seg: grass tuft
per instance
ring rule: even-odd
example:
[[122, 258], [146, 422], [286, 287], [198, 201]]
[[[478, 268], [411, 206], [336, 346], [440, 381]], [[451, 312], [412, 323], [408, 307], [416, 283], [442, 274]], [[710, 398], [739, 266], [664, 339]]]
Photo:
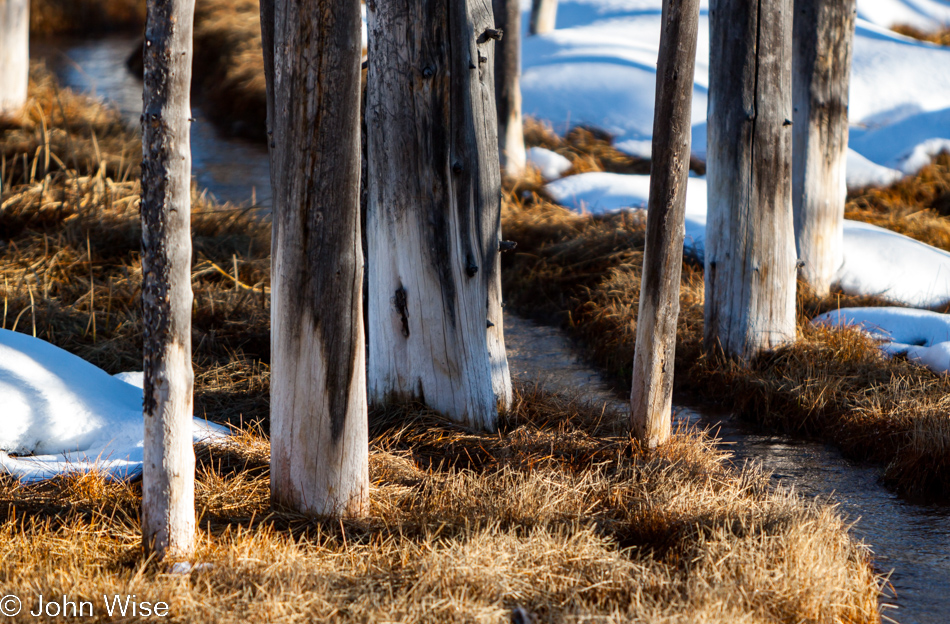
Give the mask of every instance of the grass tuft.
[[[676, 349], [676, 389], [697, 399], [734, 411], [747, 420], [768, 429], [834, 442], [850, 457], [880, 462], [886, 466], [886, 478], [899, 492], [912, 497], [942, 500], [950, 499], [950, 456], [947, 452], [950, 405], [946, 402], [950, 381], [902, 358], [886, 359], [870, 339], [855, 330], [840, 331], [812, 327], [808, 321], [821, 312], [850, 306], [891, 305], [884, 299], [833, 294], [820, 299], [799, 284], [797, 341], [743, 367], [703, 352], [703, 268], [687, 259], [683, 265]], [[506, 193], [503, 218], [504, 238], [519, 242], [516, 253], [504, 258], [503, 285], [507, 300], [521, 313], [544, 322], [561, 324], [577, 339], [594, 362], [608, 372], [620, 389], [630, 388], [646, 223], [642, 212], [598, 216], [578, 215], [548, 201], [542, 193], [515, 188]]]

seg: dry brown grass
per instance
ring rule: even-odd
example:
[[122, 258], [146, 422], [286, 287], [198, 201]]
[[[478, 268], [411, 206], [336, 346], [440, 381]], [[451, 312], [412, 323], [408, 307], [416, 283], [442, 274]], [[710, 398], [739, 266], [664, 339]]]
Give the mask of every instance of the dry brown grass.
[[95, 104], [86, 96], [58, 88], [54, 79], [42, 66], [32, 65], [28, 101], [16, 117], [0, 117], [0, 192], [15, 184], [21, 184], [43, 179], [47, 174], [68, 169], [95, 173], [102, 166], [106, 175], [120, 180], [136, 176], [141, 158], [141, 145], [131, 136], [119, 113], [112, 109]]
[[[632, 174], [650, 174], [650, 160], [631, 156], [613, 147], [613, 138], [610, 134], [597, 129], [584, 126], [576, 126], [568, 131], [563, 137], [557, 134], [548, 123], [526, 117], [524, 121], [525, 142], [527, 147], [543, 147], [559, 154], [571, 161], [572, 167], [565, 175], [589, 172], [606, 172]], [[705, 163], [696, 159], [691, 159], [690, 168], [701, 175], [705, 173]]]
[[25, 597], [68, 595], [102, 604], [98, 596], [133, 593], [144, 599], [169, 602], [174, 621], [249, 622], [315, 621], [502, 622], [517, 606], [542, 621], [761, 622], [877, 622], [877, 580], [869, 569], [865, 551], [851, 540], [842, 521], [831, 508], [770, 487], [768, 479], [751, 467], [736, 474], [701, 436], [679, 434], [661, 451], [645, 453], [627, 436], [617, 414], [529, 390], [520, 392], [516, 408], [504, 418], [499, 435], [472, 434], [411, 405], [376, 413], [370, 460], [372, 506], [368, 518], [343, 522], [312, 520], [270, 509], [266, 440], [248, 433], [230, 449], [201, 449], [196, 500], [201, 513], [198, 559], [215, 567], [183, 577], [166, 575], [141, 557], [139, 549], [139, 485], [111, 484], [92, 476], [63, 479], [39, 486], [19, 487], [7, 480], [0, 487], [0, 590]]
[[199, 0], [196, 5], [194, 41], [195, 52], [194, 63], [195, 88], [209, 116], [229, 133], [263, 141], [266, 137], [266, 89], [262, 51], [259, 0]]
[[846, 218], [866, 222], [898, 232], [942, 249], [950, 250], [950, 154], [942, 153], [935, 158], [933, 162], [915, 175], [899, 181], [888, 187], [865, 189], [850, 196], [846, 208]]
[[[27, 487], [0, 476], [0, 594], [19, 594], [28, 610], [10, 621], [31, 621], [37, 595], [93, 601], [97, 620], [108, 621], [100, 596], [134, 594], [142, 600], [167, 602], [177, 622], [281, 622], [304, 621], [503, 622], [518, 608], [537, 621], [764, 622], [878, 623], [879, 580], [834, 508], [775, 488], [755, 467], [734, 470], [701, 434], [681, 432], [661, 451], [644, 451], [629, 437], [623, 415], [531, 388], [519, 388], [515, 407], [503, 416], [499, 434], [477, 434], [458, 427], [415, 405], [394, 406], [372, 413], [370, 516], [345, 522], [309, 519], [270, 508], [266, 428], [268, 377], [268, 224], [197, 197], [193, 225], [196, 253], [194, 331], [197, 411], [213, 420], [244, 424], [243, 432], [229, 447], [199, 448], [197, 491], [200, 527], [197, 559], [214, 566], [185, 576], [168, 574], [140, 554], [140, 485], [108, 482], [94, 475], [75, 476]], [[0, 269], [4, 277], [5, 326], [37, 334], [113, 372], [140, 367], [138, 182], [112, 180], [85, 154], [76, 154], [77, 169], [65, 168], [4, 189], [0, 197]]]
[[950, 46], [950, 29], [945, 29], [935, 32], [925, 32], [915, 27], [908, 25], [899, 25], [891, 27], [891, 30], [903, 35], [917, 39], [945, 46]]
[[147, 10], [145, 0], [30, 0], [30, 31], [32, 35], [47, 36], [54, 35], [99, 33], [107, 31], [143, 29]]
[[[886, 305], [881, 299], [836, 294], [822, 299], [804, 292], [799, 298], [799, 341], [745, 367], [720, 361], [703, 353], [703, 268], [688, 261], [683, 266], [676, 352], [677, 388], [707, 402], [713, 402], [767, 428], [834, 442], [852, 457], [885, 463], [887, 479], [906, 495], [947, 500], [950, 495], [950, 381], [903, 359], [886, 359], [870, 341], [854, 331], [831, 331], [808, 326], [808, 319], [825, 310], [858, 305]], [[505, 194], [504, 237], [518, 242], [517, 252], [505, 261], [503, 276], [506, 297], [517, 309], [540, 320], [562, 324], [581, 342], [594, 362], [609, 372], [621, 387], [629, 388], [638, 306], [645, 221], [640, 215], [624, 213], [601, 217], [579, 216], [551, 203], [528, 188], [516, 187]]]

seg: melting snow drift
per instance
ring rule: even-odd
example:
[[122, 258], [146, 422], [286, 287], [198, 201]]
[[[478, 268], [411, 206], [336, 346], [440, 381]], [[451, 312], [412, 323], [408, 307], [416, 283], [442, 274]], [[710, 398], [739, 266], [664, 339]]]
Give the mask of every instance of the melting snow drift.
[[[7, 330], [0, 330], [0, 472], [7, 472], [27, 482], [37, 481], [68, 472], [97, 470], [116, 478], [133, 478], [142, 471], [144, 429], [142, 406], [141, 373], [126, 373], [117, 378], [80, 358], [43, 340]], [[224, 427], [197, 418], [193, 421], [195, 442], [223, 438], [229, 431]]]
[[891, 355], [904, 354], [911, 360], [941, 374], [950, 374], [950, 315], [928, 311], [902, 308], [846, 308], [819, 315], [812, 323], [834, 326], [848, 326], [857, 327], [869, 333], [872, 337], [883, 341], [881, 349]]

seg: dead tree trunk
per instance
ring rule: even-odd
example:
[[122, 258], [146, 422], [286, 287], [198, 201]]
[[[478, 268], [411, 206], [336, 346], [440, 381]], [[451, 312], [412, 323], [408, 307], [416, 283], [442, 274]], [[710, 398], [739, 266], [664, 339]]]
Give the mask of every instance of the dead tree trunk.
[[190, 216], [191, 202], [190, 97], [194, 0], [148, 0], [144, 56], [144, 76], [142, 194], [141, 198], [142, 236], [144, 349], [144, 414], [145, 426], [142, 519], [144, 545], [162, 557], [185, 558], [193, 553], [195, 525], [194, 493], [193, 408], [193, 373], [191, 359], [191, 313], [192, 309]]
[[274, 194], [272, 256], [271, 464], [272, 502], [312, 515], [362, 515], [368, 511], [369, 499], [365, 348], [362, 309], [363, 262], [360, 238], [360, 93], [361, 21], [359, 0], [264, 0], [261, 4], [268, 96], [272, 182]]
[[503, 39], [496, 44], [495, 67], [495, 89], [498, 126], [499, 150], [503, 172], [510, 178], [518, 178], [523, 174], [526, 162], [522, 117], [520, 81], [521, 61], [521, 16], [519, 0], [494, 0], [493, 5], [496, 29], [503, 33]]
[[425, 0], [407, 3], [373, 2], [367, 4], [370, 46], [366, 121], [368, 137], [369, 187], [367, 229], [369, 284], [369, 397], [374, 402], [403, 398], [419, 399], [457, 421], [493, 431], [499, 407], [511, 401], [511, 386], [504, 345], [500, 284], [500, 179], [494, 92], [494, 47], [498, 34], [494, 27], [490, 4], [466, 0], [451, 3]]
[[553, 31], [556, 25], [556, 19], [558, 4], [558, 0], [532, 0], [532, 6], [531, 17], [529, 27], [529, 33], [533, 35], [542, 34]]
[[796, 244], [799, 261], [799, 277], [821, 296], [828, 293], [835, 273], [843, 262], [843, 225], [846, 195], [846, 168], [848, 137], [848, 113], [849, 85], [855, 17], [855, 0], [794, 0], [793, 53], [793, 201]]
[[746, 361], [758, 353], [795, 338], [795, 256], [791, 194], [791, 37], [792, 25], [791, 0], [713, 0], [710, 13], [710, 70], [708, 132], [708, 219], [705, 256], [705, 343], [707, 350], [721, 348], [726, 356]]
[[635, 435], [649, 447], [656, 447], [670, 438], [674, 361], [685, 226], [685, 206], [690, 158], [692, 97], [698, 30], [700, 0], [664, 0], [658, 61], [649, 203], [647, 217], [647, 235], [642, 274], [631, 397], [631, 424]]
[[24, 104], [27, 94], [29, 66], [29, 0], [0, 0], [0, 114], [14, 112]]

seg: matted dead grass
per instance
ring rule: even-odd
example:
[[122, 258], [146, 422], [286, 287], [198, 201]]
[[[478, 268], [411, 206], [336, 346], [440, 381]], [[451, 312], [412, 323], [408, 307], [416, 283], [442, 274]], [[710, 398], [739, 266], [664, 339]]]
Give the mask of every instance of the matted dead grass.
[[26, 184], [41, 180], [49, 173], [67, 170], [90, 172], [94, 173], [100, 168], [112, 179], [123, 180], [137, 176], [141, 155], [140, 143], [131, 135], [118, 111], [97, 104], [87, 96], [64, 89], [59, 89], [54, 78], [42, 65], [32, 64], [31, 69], [28, 101], [17, 115], [0, 118], [0, 193], [16, 184]]
[[146, 15], [146, 0], [30, 0], [30, 31], [32, 35], [44, 36], [74, 34], [95, 34], [110, 31], [140, 30], [144, 27]]
[[[703, 319], [703, 268], [687, 260], [683, 267], [676, 351], [677, 389], [716, 404], [770, 429], [816, 438], [837, 444], [848, 456], [884, 463], [888, 480], [905, 495], [948, 500], [950, 493], [950, 381], [906, 360], [885, 358], [871, 341], [855, 331], [839, 331], [810, 327], [808, 320], [822, 311], [859, 305], [888, 305], [883, 299], [836, 294], [820, 299], [800, 288], [798, 341], [744, 367], [705, 354], [702, 347]], [[561, 323], [582, 344], [594, 362], [609, 372], [621, 387], [629, 388], [635, 338], [645, 226], [644, 213], [623, 213], [600, 217], [576, 215], [528, 189], [517, 186], [505, 193], [503, 224], [505, 238], [519, 242], [516, 253], [504, 259], [503, 281], [506, 299], [521, 312], [543, 321]]]
[[926, 32], [909, 25], [897, 25], [890, 28], [892, 30], [903, 35], [923, 41], [945, 46], [950, 46], [950, 29], [945, 29], [934, 32]]
[[166, 575], [142, 558], [139, 547], [140, 486], [108, 483], [93, 476], [65, 478], [41, 486], [19, 487], [7, 480], [0, 485], [0, 590], [25, 597], [67, 595], [101, 604], [100, 595], [135, 594], [141, 599], [168, 602], [173, 621], [242, 622], [337, 621], [504, 622], [516, 608], [536, 621], [763, 622], [877, 622], [877, 580], [869, 568], [865, 551], [850, 539], [842, 519], [829, 507], [771, 487], [767, 478], [749, 466], [737, 474], [701, 435], [680, 433], [663, 450], [646, 453], [627, 435], [622, 416], [561, 397], [521, 388], [515, 408], [503, 418], [499, 435], [473, 434], [410, 404], [375, 413], [370, 457], [371, 509], [367, 519], [323, 522], [269, 509], [267, 440], [248, 432], [230, 449], [203, 448], [199, 454], [197, 500], [201, 516], [197, 559], [214, 567], [185, 576]]
[[846, 218], [869, 223], [895, 231], [942, 249], [950, 250], [950, 154], [942, 153], [918, 173], [884, 188], [868, 188], [850, 195], [846, 207]]
[[[525, 147], [542, 147], [560, 154], [572, 162], [572, 168], [564, 175], [570, 175], [589, 172], [605, 172], [629, 174], [650, 174], [651, 160], [628, 155], [613, 146], [613, 137], [608, 133], [598, 129], [585, 126], [575, 126], [561, 136], [549, 124], [526, 116], [524, 122]], [[705, 162], [691, 157], [690, 169], [702, 176], [705, 172]]]
[[263, 141], [266, 137], [266, 89], [261, 38], [259, 0], [199, 0], [196, 4], [194, 42], [194, 86], [211, 118], [228, 133]]
[[[629, 436], [623, 415], [567, 397], [521, 387], [497, 434], [474, 434], [416, 405], [397, 405], [371, 414], [371, 512], [366, 519], [339, 521], [314, 520], [270, 508], [266, 421], [268, 408], [269, 224], [197, 196], [193, 226], [196, 255], [193, 275], [196, 412], [215, 421], [242, 424], [241, 434], [227, 447], [199, 447], [197, 493], [200, 527], [197, 559], [212, 566], [186, 575], [170, 575], [140, 554], [140, 484], [109, 482], [95, 475], [74, 476], [27, 487], [0, 476], [0, 594], [20, 595], [26, 610], [10, 621], [32, 621], [37, 596], [92, 601], [96, 621], [110, 621], [101, 596], [133, 594], [140, 600], [168, 602], [171, 621], [234, 622], [314, 621], [501, 622], [519, 616], [524, 621], [774, 622], [877, 623], [881, 582], [835, 508], [776, 488], [754, 467], [735, 470], [701, 433], [680, 431], [662, 450], [645, 451]], [[102, 165], [86, 166], [89, 154], [76, 154], [77, 169], [67, 167], [7, 185], [0, 196], [0, 271], [3, 275], [4, 327], [36, 334], [113, 372], [139, 368], [141, 362], [138, 181], [111, 179]]]

